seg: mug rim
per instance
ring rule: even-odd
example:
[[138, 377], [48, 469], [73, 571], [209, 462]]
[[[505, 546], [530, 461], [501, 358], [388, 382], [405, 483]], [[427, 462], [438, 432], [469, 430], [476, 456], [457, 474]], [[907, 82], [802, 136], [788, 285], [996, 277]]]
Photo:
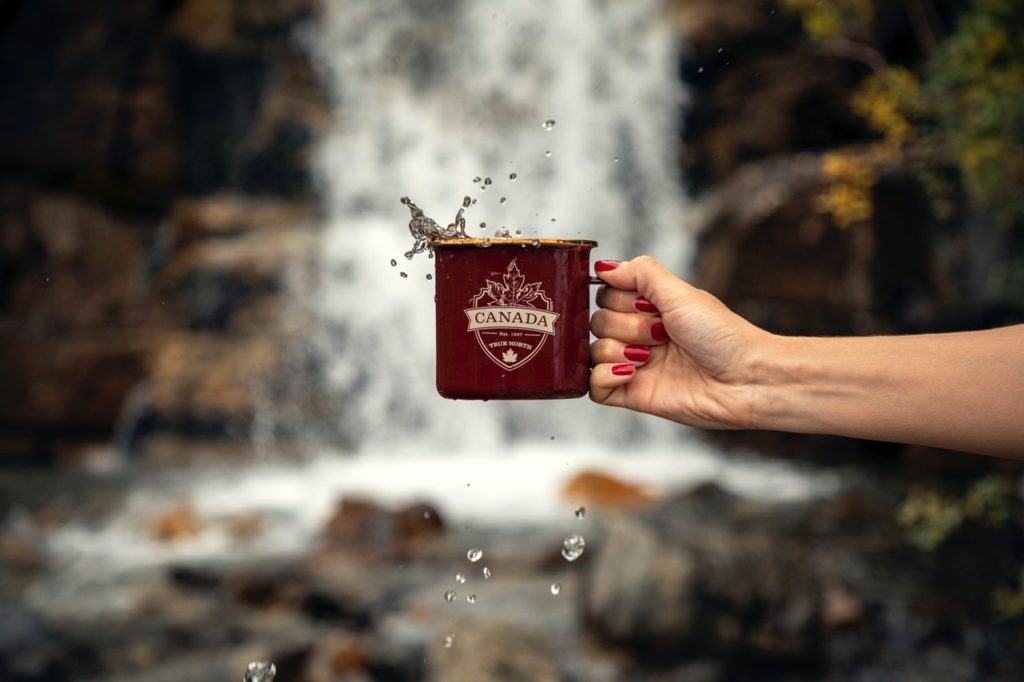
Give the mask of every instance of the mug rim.
[[592, 240], [576, 239], [544, 238], [456, 238], [440, 240], [432, 242], [431, 247], [435, 249], [440, 248], [452, 248], [472, 246], [476, 247], [489, 246], [523, 246], [569, 248], [580, 247], [584, 246], [593, 248], [598, 246], [597, 242]]

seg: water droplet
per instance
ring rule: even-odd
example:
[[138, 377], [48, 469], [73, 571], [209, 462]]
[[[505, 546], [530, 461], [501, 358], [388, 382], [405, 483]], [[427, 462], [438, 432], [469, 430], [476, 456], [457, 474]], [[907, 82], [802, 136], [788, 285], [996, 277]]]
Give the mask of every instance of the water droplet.
[[511, 234], [507, 227], [503, 227], [495, 232], [495, 238], [502, 239], [511, 239]]
[[424, 511], [423, 514], [423, 518], [425, 519], [429, 519], [430, 517], [430, 511]]
[[457, 593], [453, 590], [447, 590], [444, 594], [444, 598], [446, 602], [450, 603], [454, 601], [457, 597]]
[[506, 203], [507, 199], [506, 197], [501, 197], [499, 203], [502, 204], [502, 205]]
[[487, 186], [492, 184], [492, 182], [491, 178], [488, 177], [484, 179], [484, 185]]
[[479, 225], [479, 226], [481, 229], [485, 229], [486, 228], [486, 224], [485, 222], [481, 222]]
[[456, 582], [460, 583], [461, 584], [465, 583], [466, 579], [464, 575], [461, 573], [457, 573], [455, 577]]
[[407, 278], [408, 276], [408, 274], [407, 273], [403, 271], [404, 272], [400, 272], [400, 276], [403, 278]]
[[545, 157], [550, 157], [552, 154], [553, 153], [549, 150], [545, 151]]
[[585, 546], [584, 538], [580, 534], [573, 533], [566, 537], [563, 542], [562, 556], [568, 561], [575, 561], [583, 554]]
[[472, 205], [475, 205], [477, 203], [477, 199], [475, 198], [473, 198], [471, 202]]
[[514, 233], [516, 236], [520, 236], [522, 235], [522, 231], [518, 229], [516, 229]]
[[585, 506], [581, 506], [575, 509], [574, 514], [576, 518], [581, 519], [585, 518], [586, 514], [586, 510]]
[[560, 584], [556, 582], [550, 585], [550, 590], [552, 595], [558, 595], [561, 590]]
[[243, 682], [272, 682], [276, 674], [276, 667], [273, 663], [261, 661], [255, 661], [249, 663], [243, 678]]
[[718, 47], [717, 53], [721, 54], [723, 52], [724, 48], [720, 47], [719, 49]]
[[475, 176], [472, 181], [473, 183], [477, 183], [481, 182], [481, 177], [479, 176]]
[[530, 243], [531, 245], [535, 247], [539, 247], [540, 245], [540, 241], [537, 239], [533, 239]]
[[391, 266], [393, 267], [397, 266], [397, 260], [393, 258], [390, 261]]
[[431, 279], [432, 281], [432, 275], [428, 273], [428, 274], [425, 275], [426, 280], [430, 281]]
[[467, 208], [471, 205], [472, 199], [468, 196], [464, 196], [464, 198], [462, 204], [463, 208]]
[[472, 605], [475, 604], [477, 599], [476, 594], [471, 594], [466, 597], [467, 602]]
[[698, 73], [703, 73], [704, 69], [704, 67], [699, 67], [698, 69]]
[[477, 562], [482, 558], [483, 554], [483, 550], [479, 547], [475, 547], [468, 550], [467, 555], [467, 559], [472, 562]]
[[453, 633], [450, 633], [445, 636], [443, 644], [445, 649], [449, 649], [453, 647], [455, 636]]
[[482, 570], [483, 575], [485, 579], [489, 580], [492, 576], [492, 573], [489, 567], [484, 566]]
[[620, 159], [618, 156], [615, 156], [613, 159], [613, 163], [618, 163]]
[[509, 179], [512, 181], [514, 181], [518, 178], [517, 173], [514, 173], [514, 172], [510, 174]]
[[556, 122], [552, 119], [548, 119], [542, 123], [542, 128], [547, 131], [550, 131], [555, 126]]
[[556, 222], [556, 218], [551, 218], [550, 221], [551, 223], [555, 223]]

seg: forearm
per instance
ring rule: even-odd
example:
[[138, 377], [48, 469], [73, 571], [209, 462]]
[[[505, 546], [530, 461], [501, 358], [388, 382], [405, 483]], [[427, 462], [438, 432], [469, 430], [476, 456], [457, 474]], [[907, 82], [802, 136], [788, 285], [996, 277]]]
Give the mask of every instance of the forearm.
[[843, 338], [772, 337], [755, 363], [752, 417], [754, 427], [805, 433], [825, 433], [870, 439], [914, 443], [981, 453], [1024, 458], [1024, 325], [978, 332], [908, 336]]

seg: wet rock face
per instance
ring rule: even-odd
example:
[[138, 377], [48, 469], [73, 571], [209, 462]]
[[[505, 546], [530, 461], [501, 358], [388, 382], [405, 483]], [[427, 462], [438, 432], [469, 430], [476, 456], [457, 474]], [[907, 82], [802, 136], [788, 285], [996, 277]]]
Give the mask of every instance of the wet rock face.
[[[692, 529], [682, 537], [654, 519], [634, 518], [613, 523], [585, 577], [584, 606], [587, 620], [602, 637], [648, 655], [665, 659], [696, 658], [703, 655], [738, 656], [788, 662], [813, 660], [817, 653], [820, 592], [819, 582], [801, 547], [771, 536], [767, 529], [739, 533], [722, 522], [706, 524], [696, 533]], [[705, 504], [698, 495], [672, 506], [677, 509]]]
[[0, 155], [0, 335], [0, 458], [64, 459], [109, 440], [129, 395], [135, 395], [134, 415], [121, 440], [134, 447], [147, 432], [172, 436], [195, 429], [205, 438], [245, 437], [251, 430], [257, 402], [281, 391], [282, 358], [288, 353], [287, 278], [310, 255], [315, 209], [311, 197], [310, 150], [329, 118], [326, 96], [296, 34], [316, 15], [313, 0], [274, 2], [265, 0], [73, 3], [48, 1], [4, 3], [0, 10]]

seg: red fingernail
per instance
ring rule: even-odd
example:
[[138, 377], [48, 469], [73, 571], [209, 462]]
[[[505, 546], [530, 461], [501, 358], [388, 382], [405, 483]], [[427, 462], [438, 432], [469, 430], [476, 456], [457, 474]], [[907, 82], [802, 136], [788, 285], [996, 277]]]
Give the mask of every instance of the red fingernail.
[[644, 362], [650, 357], [650, 350], [647, 346], [639, 345], [627, 345], [624, 350], [624, 355], [628, 360], [640, 362]]
[[604, 272], [614, 270], [621, 264], [620, 261], [612, 260], [599, 260], [595, 262], [594, 268], [596, 272]]
[[634, 374], [636, 370], [635, 366], [631, 364], [616, 364], [611, 369], [613, 375], [626, 376]]
[[634, 304], [636, 309], [642, 312], [658, 314], [660, 312], [657, 307], [652, 304], [649, 300], [642, 296], [636, 296]]
[[661, 342], [668, 341], [670, 338], [664, 325], [660, 322], [652, 325], [650, 332], [654, 339]]

